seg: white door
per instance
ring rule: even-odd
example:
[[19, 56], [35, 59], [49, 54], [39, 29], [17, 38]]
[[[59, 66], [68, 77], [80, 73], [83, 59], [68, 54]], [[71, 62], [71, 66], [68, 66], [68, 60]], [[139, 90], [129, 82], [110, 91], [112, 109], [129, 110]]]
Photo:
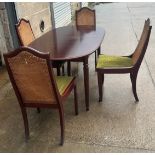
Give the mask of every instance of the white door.
[[71, 7], [69, 2], [54, 2], [53, 5], [54, 18], [55, 28], [56, 28], [60, 27], [65, 26], [71, 23]]

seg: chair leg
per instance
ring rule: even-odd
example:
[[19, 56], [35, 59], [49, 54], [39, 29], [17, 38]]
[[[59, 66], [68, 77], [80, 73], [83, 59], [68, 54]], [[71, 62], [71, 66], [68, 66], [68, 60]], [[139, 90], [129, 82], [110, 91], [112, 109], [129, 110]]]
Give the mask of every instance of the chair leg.
[[57, 70], [57, 76], [60, 76], [60, 67], [58, 65]]
[[61, 140], [60, 145], [63, 145], [64, 143], [64, 127], [65, 129], [64, 120], [64, 114], [62, 108], [59, 108], [59, 114], [60, 120], [61, 134]]
[[101, 48], [100, 46], [97, 50], [98, 57], [101, 53]]
[[102, 88], [103, 82], [104, 81], [103, 78], [104, 78], [102, 74], [103, 73], [99, 73], [99, 71], [97, 74], [98, 78], [98, 82], [99, 96], [99, 102], [101, 102], [103, 97], [103, 92]]
[[130, 73], [130, 78], [131, 80], [133, 93], [136, 101], [137, 103], [139, 100], [137, 94], [136, 87], [137, 73]]
[[62, 74], [64, 77], [65, 73], [65, 69], [63, 64], [62, 69]]
[[25, 131], [25, 134], [26, 142], [29, 138], [29, 128], [27, 116], [26, 108], [25, 107], [21, 107], [22, 114], [23, 118]]
[[97, 51], [95, 51], [95, 69], [96, 71], [97, 59]]
[[40, 113], [40, 108], [37, 108], [37, 112]]
[[95, 52], [95, 70], [96, 72], [97, 60], [98, 58], [101, 53], [101, 47], [99, 47]]
[[102, 86], [103, 88], [104, 80], [104, 74], [100, 74], [102, 75]]
[[74, 99], [75, 111], [75, 115], [78, 115], [78, 107], [77, 94], [77, 90], [75, 85], [74, 88]]
[[71, 62], [69, 60], [67, 63], [67, 70], [68, 76], [71, 76]]

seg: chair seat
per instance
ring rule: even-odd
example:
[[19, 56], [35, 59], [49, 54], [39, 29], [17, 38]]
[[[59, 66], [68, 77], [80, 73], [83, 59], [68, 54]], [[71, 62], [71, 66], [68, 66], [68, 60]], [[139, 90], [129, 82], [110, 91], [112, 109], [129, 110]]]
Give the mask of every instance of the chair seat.
[[60, 95], [64, 95], [63, 94], [73, 80], [74, 78], [75, 77], [67, 76], [56, 76], [56, 81]]
[[130, 67], [134, 66], [132, 64], [132, 59], [128, 57], [116, 56], [100, 55], [99, 56], [97, 66], [97, 68], [116, 68], [120, 67], [118, 68], [123, 67]]

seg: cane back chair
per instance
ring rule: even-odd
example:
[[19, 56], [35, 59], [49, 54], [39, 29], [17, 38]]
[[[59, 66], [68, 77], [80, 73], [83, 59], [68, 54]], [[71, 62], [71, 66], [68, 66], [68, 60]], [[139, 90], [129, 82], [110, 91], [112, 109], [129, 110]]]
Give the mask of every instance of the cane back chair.
[[150, 26], [150, 19], [147, 19], [145, 22], [142, 34], [141, 35], [140, 39], [134, 53], [129, 56], [118, 56], [100, 55], [99, 57], [96, 70], [97, 71], [98, 79], [99, 97], [99, 101], [102, 101], [103, 96], [103, 92], [102, 88], [104, 81], [104, 74], [117, 74], [130, 73], [130, 78], [131, 80], [133, 93], [136, 101], [139, 101], [139, 99], [137, 95], [136, 86], [136, 82], [139, 69], [144, 56], [147, 48], [151, 32], [152, 26]]
[[84, 7], [79, 10], [76, 10], [75, 15], [76, 13], [76, 26], [83, 26], [87, 25], [91, 26], [96, 27], [96, 19], [95, 10], [91, 10], [91, 9], [87, 7]]
[[29, 108], [53, 108], [58, 110], [59, 112], [61, 131], [61, 145], [63, 145], [64, 139], [64, 113], [62, 101], [65, 100], [72, 90], [73, 88], [74, 90], [74, 95], [75, 113], [77, 116], [78, 112], [78, 106], [77, 99], [76, 86], [75, 77], [63, 76], [54, 76], [53, 71], [51, 67], [49, 56], [49, 54], [47, 54], [41, 53], [31, 48], [26, 47], [22, 47], [12, 52], [5, 54], [4, 53], [4, 58], [10, 79], [19, 103], [20, 105], [21, 110], [24, 122], [26, 141], [29, 137], [29, 128], [26, 109]]
[[[83, 27], [85, 26], [89, 26], [95, 29], [96, 27], [96, 14], [95, 10], [91, 10], [91, 9], [87, 7], [84, 7], [79, 10], [76, 10], [75, 13], [76, 21], [75, 19], [75, 24], [77, 28], [77, 29], [81, 27], [85, 28]], [[95, 50], [95, 69], [96, 67], [96, 63], [97, 55], [96, 53], [97, 51], [99, 56], [100, 52], [100, 46], [97, 50], [96, 52]], [[77, 60], [78, 61], [74, 60], [71, 60], [74, 62], [80, 62]], [[70, 66], [71, 66], [69, 61], [68, 64]], [[70, 72], [69, 70], [68, 72]]]
[[[35, 37], [30, 23], [29, 20], [27, 20], [23, 18], [19, 19], [18, 23], [15, 25], [19, 40], [20, 40], [20, 44], [23, 46], [28, 46], [31, 42], [35, 40]], [[66, 62], [62, 61], [53, 61], [52, 63], [52, 67], [57, 69], [57, 75], [60, 75], [61, 73], [60, 69], [62, 66], [62, 72], [64, 76], [64, 63]]]

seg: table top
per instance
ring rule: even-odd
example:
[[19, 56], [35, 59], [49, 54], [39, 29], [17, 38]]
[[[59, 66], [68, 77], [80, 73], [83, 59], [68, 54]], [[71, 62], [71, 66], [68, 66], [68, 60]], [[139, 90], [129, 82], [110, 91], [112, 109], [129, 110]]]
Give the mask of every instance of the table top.
[[50, 30], [50, 31], [44, 34], [40, 37], [36, 39], [30, 44], [28, 46], [33, 48], [41, 52], [47, 53], [48, 51], [50, 54], [50, 59], [53, 60], [71, 60], [87, 56], [94, 52], [95, 50], [99, 48], [104, 38], [105, 32], [103, 28], [99, 27], [93, 28], [95, 27], [86, 26], [78, 27], [78, 28], [75, 26], [64, 26], [66, 27], [62, 27]]

